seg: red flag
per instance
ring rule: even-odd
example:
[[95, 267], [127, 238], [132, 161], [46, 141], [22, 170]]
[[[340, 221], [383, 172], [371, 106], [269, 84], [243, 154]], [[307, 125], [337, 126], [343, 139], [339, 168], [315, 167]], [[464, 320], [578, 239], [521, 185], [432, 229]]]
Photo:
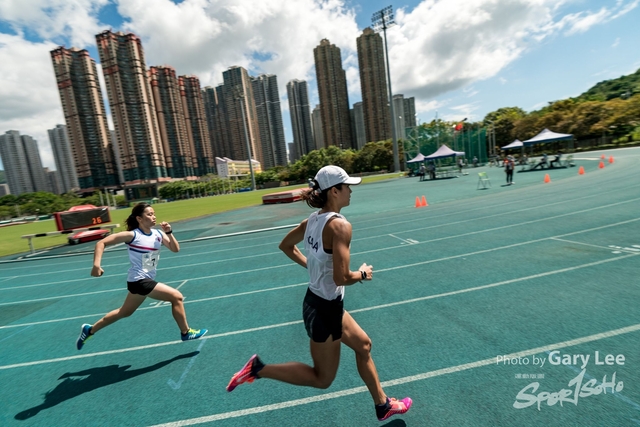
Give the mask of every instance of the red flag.
[[455, 124], [454, 130], [456, 131], [460, 131], [463, 127], [463, 122], [461, 122], [456, 125]]

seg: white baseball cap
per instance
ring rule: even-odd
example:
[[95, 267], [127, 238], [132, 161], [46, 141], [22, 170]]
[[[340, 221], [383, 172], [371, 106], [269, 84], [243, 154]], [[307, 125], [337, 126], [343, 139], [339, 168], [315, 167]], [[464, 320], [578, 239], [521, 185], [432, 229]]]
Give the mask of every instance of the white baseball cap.
[[359, 177], [349, 177], [345, 170], [335, 165], [331, 165], [323, 167], [319, 170], [314, 179], [319, 183], [319, 187], [322, 191], [339, 184], [343, 184], [356, 185], [360, 184], [362, 179]]

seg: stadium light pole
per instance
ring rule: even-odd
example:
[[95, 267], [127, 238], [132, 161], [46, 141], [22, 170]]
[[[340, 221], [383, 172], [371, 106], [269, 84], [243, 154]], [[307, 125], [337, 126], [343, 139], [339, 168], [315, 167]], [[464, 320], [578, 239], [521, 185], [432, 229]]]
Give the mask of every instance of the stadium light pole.
[[244, 110], [245, 106], [244, 102], [245, 96], [239, 86], [236, 86], [236, 99], [239, 99], [241, 104], [242, 121], [243, 123], [246, 146], [248, 154], [249, 168], [250, 169], [251, 181], [252, 186], [251, 189], [253, 192], [256, 188], [255, 177], [252, 165], [252, 155], [251, 148], [248, 136], [245, 114]]
[[394, 168], [396, 173], [400, 171], [399, 158], [399, 154], [397, 136], [395, 121], [396, 116], [394, 110], [389, 61], [388, 49], [386, 33], [387, 28], [395, 24], [392, 6], [388, 6], [383, 9], [373, 14], [372, 17], [373, 30], [378, 33], [382, 31], [384, 35], [385, 53], [389, 99], [391, 118], [394, 163]]

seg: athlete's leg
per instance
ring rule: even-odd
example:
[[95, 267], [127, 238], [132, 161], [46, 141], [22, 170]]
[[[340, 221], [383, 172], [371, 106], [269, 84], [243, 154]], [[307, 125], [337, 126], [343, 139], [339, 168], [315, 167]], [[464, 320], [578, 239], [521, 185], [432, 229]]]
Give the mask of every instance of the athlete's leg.
[[334, 340], [330, 335], [325, 343], [318, 343], [310, 340], [310, 349], [312, 358], [314, 363], [314, 367], [298, 362], [291, 362], [280, 364], [267, 364], [258, 374], [260, 378], [269, 378], [300, 386], [307, 386], [324, 389], [328, 388], [334, 380], [339, 365], [341, 340]]
[[122, 306], [121, 307], [110, 312], [97, 322], [91, 327], [91, 334], [94, 334], [103, 328], [121, 319], [129, 316], [134, 313], [146, 298], [144, 295], [140, 295], [129, 292]]
[[148, 295], [151, 298], [158, 300], [171, 302], [172, 308], [172, 314], [179, 327], [182, 334], [188, 333], [189, 329], [183, 302], [183, 295], [177, 290], [169, 286], [159, 282]]
[[345, 309], [342, 322], [343, 330], [342, 341], [355, 352], [357, 366], [359, 374], [365, 383], [376, 405], [385, 403], [387, 397], [381, 386], [375, 365], [370, 353], [371, 349], [371, 341], [366, 333], [349, 314]]

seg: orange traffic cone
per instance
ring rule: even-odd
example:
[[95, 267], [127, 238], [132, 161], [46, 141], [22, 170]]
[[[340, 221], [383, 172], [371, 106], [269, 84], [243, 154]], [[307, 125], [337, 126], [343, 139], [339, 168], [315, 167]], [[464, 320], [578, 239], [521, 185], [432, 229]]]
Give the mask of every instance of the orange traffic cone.
[[418, 208], [422, 206], [421, 203], [420, 198], [417, 196], [416, 195], [415, 207]]
[[545, 174], [544, 181], [544, 183], [548, 183], [551, 182], [549, 174]]
[[581, 166], [580, 165], [579, 172], [578, 171], [579, 175], [584, 175], [585, 173], [584, 168], [585, 167]]
[[601, 156], [602, 161], [603, 160], [605, 159], [605, 155], [603, 153]]
[[614, 163], [614, 159], [613, 156], [610, 156], [608, 161], [610, 164]]
[[421, 206], [424, 207], [428, 206], [428, 204], [424, 195], [423, 194], [421, 201]]
[[599, 166], [600, 169], [604, 168], [605, 166], [604, 162], [602, 161], [600, 161]]

